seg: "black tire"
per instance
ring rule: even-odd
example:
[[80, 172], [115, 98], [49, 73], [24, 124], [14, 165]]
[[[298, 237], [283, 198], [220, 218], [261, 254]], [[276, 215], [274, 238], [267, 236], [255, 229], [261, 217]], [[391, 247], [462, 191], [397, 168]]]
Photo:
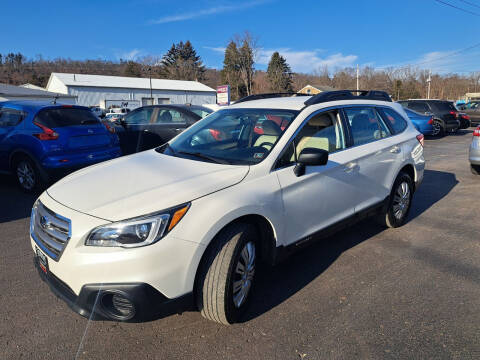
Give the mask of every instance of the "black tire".
[[446, 136], [445, 135], [445, 128], [442, 123], [442, 122], [436, 119], [435, 119], [433, 124], [434, 130], [433, 136], [440, 137]]
[[[207, 319], [226, 325], [235, 323], [247, 308], [254, 289], [255, 277], [255, 270], [257, 259], [256, 229], [250, 224], [236, 223], [224, 229], [216, 238], [208, 251], [201, 267], [197, 282], [196, 295], [197, 305], [202, 315]], [[245, 272], [243, 277], [237, 271], [245, 262], [243, 252], [250, 250], [253, 245], [253, 263], [251, 269]], [[238, 288], [239, 282], [248, 287], [244, 298], [238, 296], [243, 289], [243, 286], [235, 297], [234, 282]]]
[[19, 186], [21, 190], [27, 193], [32, 193], [43, 190], [45, 183], [42, 177], [38, 168], [33, 160], [26, 156], [23, 156], [16, 159], [13, 164], [13, 172]]
[[[397, 177], [392, 188], [387, 208], [383, 211], [378, 220], [383, 225], [390, 228], [396, 228], [401, 226], [406, 222], [411, 206], [414, 189], [413, 181], [407, 173], [401, 172]], [[408, 186], [408, 192], [405, 196], [405, 186]], [[400, 201], [403, 199], [407, 199], [409, 200]]]
[[480, 175], [480, 165], [475, 165], [471, 164], [471, 166], [470, 166], [472, 174], [476, 175]]

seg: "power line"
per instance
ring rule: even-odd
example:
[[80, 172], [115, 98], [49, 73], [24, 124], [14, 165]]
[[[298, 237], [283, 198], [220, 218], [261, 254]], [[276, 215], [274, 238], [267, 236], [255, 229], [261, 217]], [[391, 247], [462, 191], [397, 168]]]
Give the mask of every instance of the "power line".
[[449, 54], [429, 60], [415, 63], [411, 63], [405, 62], [402, 66], [401, 64], [397, 65], [378, 67], [375, 69], [386, 69], [392, 67], [399, 67], [412, 66], [416, 66], [425, 64], [433, 62], [454, 56], [464, 52], [480, 46], [480, 42], [476, 44], [472, 45]]
[[478, 8], [480, 8], [480, 6], [471, 2], [464, 0], [458, 0], [460, 1], [471, 6]]
[[440, 0], [433, 0], [435, 1], [451, 7], [456, 9], [470, 14], [475, 16], [479, 16], [480, 18], [480, 14], [463, 8], [457, 6], [447, 2]]

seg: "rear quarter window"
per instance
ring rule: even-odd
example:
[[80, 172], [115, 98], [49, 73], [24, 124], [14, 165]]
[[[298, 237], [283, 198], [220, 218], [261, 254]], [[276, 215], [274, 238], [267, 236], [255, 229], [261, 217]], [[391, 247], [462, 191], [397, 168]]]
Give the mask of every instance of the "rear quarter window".
[[36, 115], [35, 121], [45, 126], [50, 128], [54, 128], [72, 126], [79, 126], [86, 125], [99, 124], [100, 122], [96, 116], [92, 113], [90, 109], [74, 108], [52, 108], [42, 110]]
[[440, 112], [444, 112], [457, 111], [455, 107], [452, 102], [449, 102], [446, 101], [442, 102], [431, 102], [430, 104], [436, 111]]
[[403, 117], [394, 110], [389, 108], [382, 108], [381, 110], [382, 116], [385, 122], [388, 123], [393, 130], [394, 134], [396, 134], [400, 133], [405, 130], [406, 126], [407, 128], [407, 123]]
[[5, 108], [0, 108], [0, 127], [9, 127], [18, 125], [23, 119], [25, 117], [25, 113], [19, 110], [6, 108], [4, 107]]

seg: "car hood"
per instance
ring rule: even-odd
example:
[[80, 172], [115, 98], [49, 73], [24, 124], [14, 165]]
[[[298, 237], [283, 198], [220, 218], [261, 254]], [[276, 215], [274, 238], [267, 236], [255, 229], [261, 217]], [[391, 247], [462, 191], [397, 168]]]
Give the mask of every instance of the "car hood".
[[159, 154], [155, 150], [151, 150], [123, 157], [85, 168], [64, 178], [49, 188], [47, 192], [54, 200], [72, 209], [97, 217], [111, 221], [117, 221], [151, 213], [182, 204], [239, 183], [248, 174], [249, 166], [235, 166], [198, 161]]

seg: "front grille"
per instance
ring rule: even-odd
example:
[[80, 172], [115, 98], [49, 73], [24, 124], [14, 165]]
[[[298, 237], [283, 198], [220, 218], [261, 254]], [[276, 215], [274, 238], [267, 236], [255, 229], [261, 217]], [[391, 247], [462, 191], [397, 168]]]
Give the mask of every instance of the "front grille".
[[37, 245], [54, 260], [58, 261], [71, 235], [71, 224], [70, 220], [55, 213], [46, 207], [38, 200], [33, 206], [31, 218], [30, 232]]

